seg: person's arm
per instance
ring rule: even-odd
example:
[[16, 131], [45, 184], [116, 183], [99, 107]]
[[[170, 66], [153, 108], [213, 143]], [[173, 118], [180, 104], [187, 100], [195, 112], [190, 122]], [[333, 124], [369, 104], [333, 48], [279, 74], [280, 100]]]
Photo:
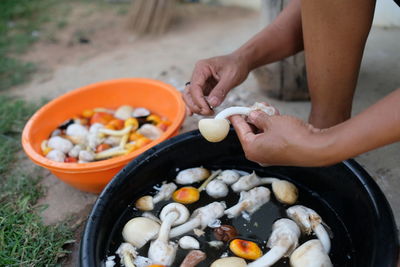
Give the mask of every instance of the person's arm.
[[183, 97], [187, 105], [189, 114], [194, 113], [205, 115], [209, 115], [213, 113], [212, 108], [220, 105], [230, 90], [244, 81], [251, 70], [265, 64], [271, 63], [277, 61], [294, 54], [303, 49], [303, 45], [301, 19], [300, 0], [292, 0], [288, 5], [273, 22], [238, 49], [230, 54], [211, 58], [198, 61], [193, 71], [190, 83], [185, 89]]
[[252, 112], [248, 118], [249, 122], [257, 127], [262, 132], [256, 133], [251, 126], [241, 116], [231, 116], [231, 121], [236, 130], [246, 155], [248, 159], [262, 164], [271, 165], [316, 166], [330, 165], [385, 145], [400, 141], [400, 89], [397, 90], [356, 116], [338, 125], [322, 130], [317, 129], [295, 117], [278, 115], [270, 117], [263, 112]]

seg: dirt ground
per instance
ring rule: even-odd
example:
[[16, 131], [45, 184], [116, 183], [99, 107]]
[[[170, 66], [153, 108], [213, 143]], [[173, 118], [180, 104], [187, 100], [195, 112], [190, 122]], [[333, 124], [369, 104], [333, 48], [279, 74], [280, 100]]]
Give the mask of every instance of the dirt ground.
[[[126, 25], [126, 15], [118, 15], [104, 10], [98, 14], [86, 14], [87, 10], [76, 9], [70, 14], [69, 23], [56, 37], [57, 41], [47, 41], [38, 43], [24, 58], [40, 63], [40, 72], [34, 76], [31, 82], [12, 90], [12, 94], [28, 98], [32, 100], [43, 98], [53, 98], [81, 86], [104, 80], [125, 77], [145, 77], [158, 79], [170, 83], [180, 89], [188, 81], [195, 62], [199, 59], [227, 53], [238, 47], [261, 28], [259, 13], [241, 8], [206, 6], [190, 6], [179, 10], [171, 28], [164, 36], [146, 37], [138, 37], [128, 31]], [[400, 69], [399, 56], [395, 56], [400, 37], [400, 30], [373, 29], [366, 50], [354, 104], [354, 114], [358, 113], [389, 92], [400, 86], [400, 81], [396, 70]], [[51, 224], [74, 216], [77, 225], [82, 225], [97, 196], [79, 191], [61, 182], [48, 172], [44, 171], [45, 177], [42, 183], [48, 188], [46, 196], [39, 203], [49, 205], [42, 215], [45, 222]], [[400, 186], [400, 153], [400, 144], [395, 144], [364, 154], [357, 159], [377, 181], [386, 195], [393, 209], [396, 219], [400, 222], [400, 199], [397, 195], [397, 191]], [[292, 114], [306, 119], [309, 111], [309, 102], [286, 103], [267, 98], [260, 88], [251, 74], [246, 82], [232, 91], [224, 105], [241, 104], [248, 105], [258, 101], [268, 101], [280, 109], [281, 113]], [[77, 240], [72, 255], [63, 265], [68, 266], [76, 266], [80, 230], [76, 236]], [[198, 115], [185, 120], [182, 132], [195, 129]], [[72, 21], [85, 16], [85, 23]]]

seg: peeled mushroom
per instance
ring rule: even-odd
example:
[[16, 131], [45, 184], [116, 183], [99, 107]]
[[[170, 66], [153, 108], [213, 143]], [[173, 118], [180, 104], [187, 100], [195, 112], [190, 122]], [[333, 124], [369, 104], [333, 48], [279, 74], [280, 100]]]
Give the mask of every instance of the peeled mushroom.
[[197, 209], [193, 213], [189, 221], [172, 229], [170, 233], [171, 238], [179, 236], [186, 233], [199, 227], [202, 229], [206, 228], [208, 225], [224, 215], [225, 204], [221, 202], [213, 202], [205, 206]]
[[84, 126], [80, 124], [75, 123], [70, 125], [69, 125], [66, 130], [66, 135], [79, 138], [85, 139], [89, 132], [87, 128]]
[[116, 252], [119, 256], [121, 259], [121, 263], [128, 267], [136, 267], [134, 263], [134, 261], [137, 256], [138, 255], [136, 250], [131, 244], [127, 243], [122, 243]]
[[220, 174], [216, 179], [223, 181], [225, 184], [230, 185], [235, 183], [240, 178], [240, 174], [237, 172], [233, 170], [225, 170], [220, 173]]
[[137, 132], [150, 139], [154, 140], [159, 138], [163, 133], [163, 131], [159, 128], [158, 127], [153, 125], [154, 124], [145, 123], [147, 124], [143, 124], [137, 131]]
[[131, 244], [136, 248], [139, 249], [145, 245], [149, 241], [156, 237], [160, 229], [160, 225], [156, 222], [150, 219], [143, 217], [136, 217], [127, 222], [123, 228], [122, 235], [125, 241]]
[[202, 181], [203, 180], [210, 176], [210, 171], [202, 167], [198, 167], [194, 168], [191, 168], [183, 170], [178, 173], [175, 181], [179, 184], [190, 184]]
[[131, 106], [127, 105], [122, 105], [115, 111], [114, 115], [117, 119], [126, 120], [131, 117], [131, 115], [134, 109]]
[[287, 181], [276, 178], [269, 177], [265, 178], [259, 178], [255, 172], [251, 173], [251, 174], [243, 176], [235, 183], [231, 186], [234, 192], [238, 192], [246, 190], [250, 190], [256, 186], [267, 184], [272, 184], [272, 190], [277, 200], [282, 203], [287, 204], [293, 204], [297, 201], [298, 195], [298, 191], [297, 187], [293, 184]]
[[237, 257], [224, 257], [226, 258], [222, 258], [215, 261], [211, 264], [211, 267], [228, 267], [226, 266], [233, 267], [246, 267], [247, 265], [245, 260], [241, 258]]
[[94, 153], [91, 152], [86, 150], [81, 150], [79, 153], [79, 157], [78, 155], [79, 161], [86, 162], [90, 162], [94, 161], [95, 157]]
[[312, 231], [313, 231], [321, 242], [326, 252], [329, 253], [331, 245], [330, 238], [327, 232], [322, 223], [321, 217], [313, 210], [304, 206], [300, 205], [295, 206], [291, 207], [286, 210], [288, 217], [295, 221], [300, 227], [303, 233], [310, 235]]
[[63, 152], [56, 150], [51, 150], [46, 156], [46, 158], [51, 159], [49, 160], [60, 162], [64, 162], [65, 158], [65, 154]]
[[248, 116], [252, 111], [259, 110], [263, 111], [269, 115], [275, 115], [275, 110], [273, 107], [267, 106], [261, 103], [256, 103], [251, 107], [231, 107], [223, 110], [216, 115], [214, 119], [207, 118], [199, 120], [198, 127], [200, 132], [205, 139], [210, 142], [219, 142], [226, 138], [228, 134], [229, 130], [229, 121], [226, 119], [231, 116], [239, 114]]
[[207, 194], [214, 198], [220, 198], [228, 196], [229, 190], [226, 184], [220, 180], [213, 180], [206, 186], [206, 190]]
[[177, 186], [173, 183], [168, 183], [162, 185], [159, 192], [153, 197], [151, 196], [144, 196], [138, 199], [135, 203], [135, 207], [143, 211], [149, 211], [154, 209], [154, 205], [159, 202], [165, 200], [169, 200], [174, 192], [177, 188]]
[[65, 154], [69, 152], [73, 147], [73, 146], [72, 142], [66, 139], [59, 136], [53, 136], [55, 137], [51, 137], [48, 141], [47, 146], [55, 150], [57, 150]]
[[180, 238], [178, 242], [179, 246], [183, 249], [199, 249], [200, 247], [200, 245], [198, 241], [194, 237], [190, 236], [184, 236]]
[[153, 264], [168, 265], [166, 266], [172, 265], [175, 259], [177, 249], [177, 245], [173, 242], [169, 242], [169, 236], [170, 230], [172, 225], [176, 225], [184, 223], [189, 217], [189, 212], [185, 206], [181, 204], [177, 203], [170, 203], [164, 207], [160, 214], [160, 218], [162, 222], [158, 235], [157, 239], [151, 242], [150, 247], [148, 252], [148, 256], [153, 262]]
[[245, 211], [251, 214], [258, 210], [259, 208], [270, 200], [270, 189], [263, 187], [257, 187], [248, 191], [244, 191], [240, 193], [240, 198], [238, 203], [225, 211], [225, 213], [229, 218], [233, 218], [238, 216]]
[[[288, 256], [298, 245], [298, 240], [300, 236], [300, 230], [296, 223], [289, 219], [284, 218], [278, 220], [273, 224], [272, 229], [272, 233], [267, 243], [267, 247], [271, 248], [268, 252], [258, 259], [252, 263], [248, 264], [248, 267], [266, 267], [271, 266], [284, 256]], [[308, 266], [309, 265], [303, 265]]]
[[305, 267], [303, 266], [312, 267], [334, 267], [330, 259], [322, 245], [321, 241], [314, 239], [306, 242], [300, 246], [291, 254], [290, 259], [290, 263], [292, 267]]

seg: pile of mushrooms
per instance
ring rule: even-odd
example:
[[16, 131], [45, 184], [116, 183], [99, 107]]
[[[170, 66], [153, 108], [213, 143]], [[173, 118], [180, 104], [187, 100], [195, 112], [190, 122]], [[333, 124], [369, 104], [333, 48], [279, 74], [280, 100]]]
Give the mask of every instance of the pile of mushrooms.
[[[247, 173], [234, 170], [223, 170], [211, 171], [203, 167], [196, 167], [180, 171], [175, 178], [175, 182], [163, 183], [154, 195], [146, 195], [136, 200], [135, 207], [141, 212], [141, 216], [133, 218], [126, 223], [123, 229], [122, 234], [124, 241], [116, 252], [119, 256], [123, 265], [131, 267], [160, 266], [171, 266], [194, 267], [206, 259], [206, 254], [202, 249], [204, 245], [200, 243], [198, 239], [207, 228], [211, 228], [215, 239], [208, 242], [208, 246], [220, 248], [224, 246], [228, 247], [231, 254], [225, 253], [211, 264], [212, 267], [261, 267], [272, 266], [283, 257], [288, 257], [292, 267], [328, 267], [332, 266], [329, 256], [330, 246], [330, 237], [320, 216], [312, 209], [299, 205], [291, 206], [286, 209], [287, 218], [281, 218], [274, 222], [271, 233], [266, 233], [266, 246], [270, 249], [264, 254], [258, 243], [240, 237], [240, 234], [233, 225], [222, 225], [220, 219], [225, 216], [232, 219], [240, 215], [251, 216], [264, 205], [274, 196], [277, 201], [285, 205], [292, 205], [297, 202], [298, 190], [295, 185], [285, 180], [273, 177], [259, 177], [255, 172]], [[203, 194], [207, 194], [213, 199], [225, 198], [229, 192], [240, 194], [238, 203], [228, 208], [224, 201], [213, 201], [194, 210], [191, 215], [186, 206], [197, 201]], [[318, 239], [312, 239], [299, 246], [299, 240], [301, 233], [308, 235], [314, 232]], [[187, 252], [185, 259], [180, 263], [175, 262], [176, 254], [179, 249]], [[161, 210], [158, 216], [149, 211], [158, 210], [155, 205], [163, 201], [170, 201]], [[150, 242], [147, 255], [138, 255], [143, 253], [143, 247]], [[271, 186], [272, 193], [266, 186]]]
[[48, 140], [44, 140], [41, 144], [41, 149], [44, 156], [52, 161], [71, 163], [86, 163], [105, 159], [126, 154], [144, 146], [159, 138], [168, 127], [170, 123], [166, 118], [162, 118], [146, 109], [141, 107], [137, 108], [128, 105], [124, 105], [115, 110], [102, 108], [96, 108], [92, 110], [85, 110], [75, 118], [66, 121], [60, 125], [51, 134]]

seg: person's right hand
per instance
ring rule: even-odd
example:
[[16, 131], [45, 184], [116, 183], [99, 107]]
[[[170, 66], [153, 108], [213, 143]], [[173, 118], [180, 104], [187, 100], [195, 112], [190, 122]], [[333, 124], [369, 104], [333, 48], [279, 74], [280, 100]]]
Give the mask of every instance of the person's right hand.
[[209, 115], [213, 114], [212, 108], [220, 105], [230, 90], [244, 81], [247, 77], [250, 70], [245, 61], [239, 56], [233, 53], [227, 55], [215, 57], [198, 61], [195, 66], [191, 79], [190, 84], [186, 86], [183, 96], [184, 101], [186, 102], [188, 115], [195, 113], [203, 115]]

